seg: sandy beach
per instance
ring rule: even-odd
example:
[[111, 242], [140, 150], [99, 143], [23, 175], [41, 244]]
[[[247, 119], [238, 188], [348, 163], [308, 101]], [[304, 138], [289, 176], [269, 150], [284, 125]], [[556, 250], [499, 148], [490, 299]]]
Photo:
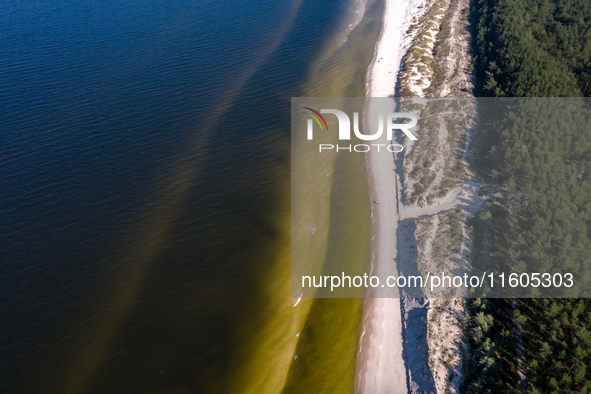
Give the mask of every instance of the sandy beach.
[[[435, 361], [436, 383], [430, 361], [431, 352], [441, 352], [444, 346], [427, 342], [429, 306], [420, 298], [408, 298], [401, 300], [393, 288], [376, 287], [371, 289], [364, 306], [363, 328], [358, 356], [356, 388], [358, 393], [397, 393], [434, 392], [444, 389], [440, 377], [446, 375]], [[388, 276], [397, 276], [411, 272], [415, 275], [419, 273], [415, 260], [417, 245], [413, 243], [414, 233], [409, 235], [409, 222], [421, 217], [436, 215], [458, 208], [465, 210], [469, 216], [479, 209], [485, 198], [479, 196], [478, 191], [483, 185], [469, 179], [456, 186], [445, 196], [426, 205], [402, 205], [401, 198], [403, 187], [401, 183], [402, 171], [402, 153], [394, 154], [373, 149], [365, 156], [371, 194], [372, 221], [371, 274], [379, 277], [382, 284]], [[403, 57], [411, 46], [415, 37], [406, 34], [410, 25], [417, 22], [425, 12], [425, 0], [386, 0], [384, 19], [381, 36], [376, 45], [374, 61], [368, 71], [366, 97], [394, 97], [403, 79], [400, 72]], [[465, 37], [454, 34], [441, 44], [450, 46], [448, 53], [457, 62], [451, 65], [446, 63], [444, 84], [436, 92], [464, 96], [472, 90], [464, 71], [467, 57]], [[371, 134], [377, 129], [378, 113], [395, 111], [393, 100], [369, 100], [364, 111], [366, 134]], [[455, 352], [454, 334], [446, 340], [447, 351]], [[384, 132], [376, 143], [385, 144], [396, 143], [388, 140]], [[459, 31], [461, 24], [456, 16], [450, 25]], [[424, 75], [423, 87], [430, 83], [428, 75]], [[448, 327], [445, 335], [453, 331], [456, 327]], [[446, 151], [440, 151], [440, 157], [445, 157]], [[423, 96], [424, 92], [420, 90], [414, 93]], [[463, 165], [467, 168], [464, 152]], [[426, 32], [433, 38], [432, 32]], [[410, 255], [412, 260], [404, 257]]]
[[[363, 332], [361, 340], [357, 371], [357, 393], [408, 393], [407, 380], [403, 352], [401, 306], [399, 298], [379, 298], [386, 295], [385, 290], [378, 287], [366, 299], [364, 315]], [[379, 277], [382, 281], [389, 275], [397, 275], [396, 263], [397, 249], [397, 233], [400, 211], [400, 180], [396, 172], [396, 167], [393, 154], [383, 150], [379, 152], [371, 150], [366, 157], [372, 200], [380, 203], [372, 203], [372, 249], [371, 274]], [[386, 0], [386, 3], [382, 33], [376, 47], [376, 55], [373, 63], [368, 72], [368, 82], [367, 97], [393, 97], [395, 92], [401, 61], [409, 42], [406, 31], [423, 0]], [[366, 126], [370, 130], [377, 129], [377, 113], [384, 110], [375, 101], [369, 103], [366, 109]], [[385, 132], [376, 143], [389, 144]], [[391, 101], [389, 111], [394, 110], [394, 102]]]

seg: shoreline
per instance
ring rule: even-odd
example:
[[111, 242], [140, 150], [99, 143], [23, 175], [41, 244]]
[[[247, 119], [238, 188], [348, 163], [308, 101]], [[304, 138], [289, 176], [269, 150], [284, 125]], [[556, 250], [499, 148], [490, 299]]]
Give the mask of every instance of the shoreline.
[[[356, 389], [357, 393], [408, 393], [408, 383], [407, 372], [403, 356], [402, 313], [400, 298], [379, 298], [393, 295], [381, 293], [380, 288], [370, 292], [365, 300], [362, 331], [357, 364]], [[372, 204], [372, 216], [371, 273], [380, 277], [397, 274], [396, 260], [397, 254], [397, 234], [400, 217], [399, 206], [401, 185], [393, 155], [387, 152], [380, 153], [371, 151], [366, 156], [366, 165], [372, 201], [379, 201], [379, 204]], [[394, 97], [399, 78], [399, 69], [410, 40], [405, 33], [423, 0], [385, 0], [382, 30], [375, 47], [374, 59], [368, 70], [366, 97]], [[365, 110], [368, 130], [376, 129], [377, 112], [382, 112], [375, 101], [370, 101]], [[380, 143], [388, 143], [385, 133], [375, 142]], [[394, 101], [391, 101], [389, 110], [394, 111]]]

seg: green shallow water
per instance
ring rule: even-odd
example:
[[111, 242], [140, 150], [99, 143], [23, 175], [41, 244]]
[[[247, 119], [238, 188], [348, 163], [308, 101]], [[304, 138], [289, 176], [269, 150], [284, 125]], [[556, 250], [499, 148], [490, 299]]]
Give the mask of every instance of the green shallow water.
[[[363, 155], [351, 154], [339, 154], [332, 163], [321, 163], [327, 167], [328, 179], [324, 179], [324, 171], [308, 171], [308, 178], [298, 178], [295, 186], [308, 184], [307, 198], [298, 197], [298, 203], [305, 207], [302, 212], [316, 211], [316, 237], [324, 226], [328, 230], [321, 234], [325, 241], [307, 245], [306, 255], [310, 263], [323, 272], [330, 272], [332, 266], [347, 267], [347, 272], [358, 273], [368, 272], [370, 257], [370, 234], [371, 226], [369, 200], [369, 190]], [[336, 299], [314, 299], [301, 299], [302, 303], [310, 303], [309, 312], [300, 333], [284, 391], [288, 393], [316, 392], [321, 393], [345, 393], [354, 391], [356, 358], [359, 348], [364, 298]], [[363, 19], [347, 37], [347, 41], [336, 49], [330, 48], [318, 59], [305, 90], [306, 97], [364, 97], [367, 71], [374, 54], [374, 47], [380, 34], [384, 4], [382, 0], [373, 1], [369, 0]], [[292, 154], [302, 153], [292, 146]], [[299, 218], [291, 216], [297, 222]]]

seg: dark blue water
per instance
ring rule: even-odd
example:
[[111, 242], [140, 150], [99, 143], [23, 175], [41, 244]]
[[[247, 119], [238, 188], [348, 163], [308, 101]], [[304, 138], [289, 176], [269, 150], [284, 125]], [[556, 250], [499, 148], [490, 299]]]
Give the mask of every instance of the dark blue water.
[[345, 0], [267, 1], [157, 0], [132, 2], [127, 0], [33, 1], [0, 1], [0, 387], [5, 392], [225, 392], [231, 387], [234, 369], [245, 360], [244, 346], [265, 316], [259, 313], [261, 286], [256, 276], [270, 267], [288, 238], [282, 236], [289, 185], [289, 97], [300, 95], [311, 64], [340, 25], [347, 4]]

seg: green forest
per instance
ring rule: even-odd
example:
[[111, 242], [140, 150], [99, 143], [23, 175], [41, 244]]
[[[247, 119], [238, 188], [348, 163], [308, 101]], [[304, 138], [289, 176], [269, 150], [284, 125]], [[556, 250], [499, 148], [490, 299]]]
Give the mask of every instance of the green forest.
[[478, 92], [482, 96], [507, 97], [574, 97], [584, 95], [591, 96], [591, 2], [583, 0], [475, 0], [471, 14], [474, 29], [474, 62]]
[[[567, 100], [501, 100], [479, 113], [479, 124], [472, 160], [475, 168], [486, 181], [502, 192], [502, 198], [489, 199], [470, 223], [473, 233], [473, 264], [499, 269], [509, 268], [515, 272], [550, 272], [557, 270], [574, 272], [579, 282], [589, 282], [591, 257], [591, 99], [583, 99], [591, 96], [591, 2], [586, 0], [475, 0], [471, 6], [470, 16], [473, 29], [473, 63], [477, 97], [572, 97]], [[468, 299], [465, 332], [464, 377], [461, 390], [468, 393], [591, 393], [591, 300], [566, 298], [523, 298], [519, 299]]]

